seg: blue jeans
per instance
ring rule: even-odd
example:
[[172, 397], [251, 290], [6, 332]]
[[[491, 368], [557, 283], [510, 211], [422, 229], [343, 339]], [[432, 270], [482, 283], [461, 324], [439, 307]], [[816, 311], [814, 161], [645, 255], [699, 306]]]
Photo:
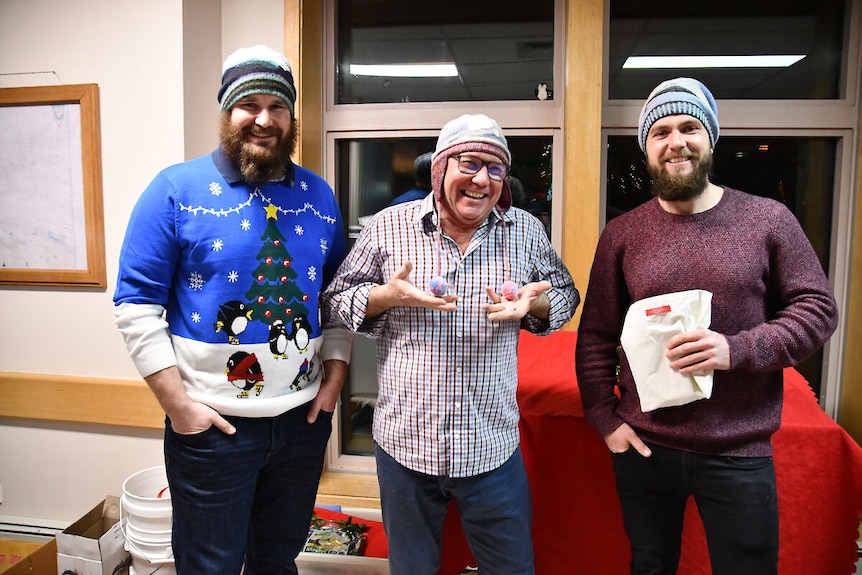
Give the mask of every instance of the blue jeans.
[[439, 567], [444, 523], [450, 499], [455, 499], [464, 532], [482, 575], [530, 575], [534, 574], [531, 529], [532, 514], [529, 487], [520, 448], [499, 468], [477, 476], [464, 478], [437, 477], [416, 472], [401, 465], [379, 447], [375, 446], [383, 521], [389, 544], [389, 561], [390, 575], [436, 575]]
[[690, 494], [694, 497], [705, 530], [713, 575], [768, 575], [777, 573], [778, 551], [778, 510], [773, 462], [771, 457], [735, 457], [702, 455], [651, 445], [652, 457], [644, 458], [633, 449], [612, 456], [625, 527], [631, 543], [632, 558], [631, 575], [674, 575], [677, 571], [685, 505]]
[[234, 435], [227, 435], [215, 428], [193, 435], [180, 435], [173, 432], [167, 420], [164, 447], [167, 473], [173, 508], [172, 546], [178, 575], [239, 574], [245, 563], [245, 575], [280, 574], [296, 575], [295, 557], [304, 547], [322, 468], [324, 452], [332, 427], [332, 414], [321, 412], [314, 424], [308, 425], [306, 417], [310, 403], [273, 418], [251, 418], [225, 417], [238, 429]]

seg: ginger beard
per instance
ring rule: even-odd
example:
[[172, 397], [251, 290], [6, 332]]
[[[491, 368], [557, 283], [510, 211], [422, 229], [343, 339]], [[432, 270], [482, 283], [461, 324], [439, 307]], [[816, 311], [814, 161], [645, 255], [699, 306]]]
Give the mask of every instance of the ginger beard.
[[[298, 124], [295, 118], [291, 119], [290, 132], [286, 135], [277, 127], [262, 128], [253, 124], [242, 127], [235, 126], [231, 121], [230, 113], [223, 113], [221, 117], [220, 138], [225, 153], [229, 160], [237, 166], [246, 182], [255, 183], [262, 183], [283, 178], [297, 143]], [[277, 144], [270, 148], [250, 143], [246, 139], [246, 133], [253, 133], [257, 135], [277, 135]]]
[[665, 201], [683, 201], [690, 200], [698, 196], [706, 190], [713, 162], [712, 152], [707, 152], [703, 154], [691, 153], [687, 156], [694, 165], [694, 169], [686, 174], [672, 174], [664, 166], [664, 162], [658, 165], [648, 161], [647, 166], [648, 172], [652, 182], [651, 191], [653, 196]]

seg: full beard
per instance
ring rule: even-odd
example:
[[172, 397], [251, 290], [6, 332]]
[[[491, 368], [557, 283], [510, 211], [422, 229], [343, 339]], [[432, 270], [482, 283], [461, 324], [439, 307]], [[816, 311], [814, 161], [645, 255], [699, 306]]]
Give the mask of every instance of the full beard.
[[712, 153], [703, 155], [692, 154], [689, 159], [694, 163], [695, 167], [691, 173], [684, 175], [671, 174], [667, 170], [648, 162], [647, 168], [652, 181], [651, 191], [653, 196], [665, 201], [685, 201], [695, 198], [705, 191], [709, 182], [709, 177], [713, 162]]
[[[285, 135], [278, 127], [263, 128], [253, 125], [243, 128], [239, 128], [233, 125], [230, 120], [230, 114], [226, 113], [221, 115], [220, 138], [225, 155], [233, 164], [237, 166], [246, 182], [258, 184], [281, 179], [286, 175], [289, 163], [296, 146], [298, 130], [297, 120], [293, 117], [289, 133]], [[271, 148], [260, 146], [247, 142], [245, 137], [250, 131], [258, 135], [277, 135], [276, 145]]]

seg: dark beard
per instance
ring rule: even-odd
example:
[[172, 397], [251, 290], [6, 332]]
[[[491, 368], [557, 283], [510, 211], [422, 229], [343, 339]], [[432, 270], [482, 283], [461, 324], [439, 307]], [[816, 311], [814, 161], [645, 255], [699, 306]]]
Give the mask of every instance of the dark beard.
[[651, 191], [653, 196], [665, 201], [686, 201], [695, 198], [704, 192], [709, 182], [709, 177], [712, 167], [713, 160], [712, 153], [704, 155], [693, 155], [690, 160], [695, 162], [695, 170], [690, 174], [683, 176], [669, 174], [667, 170], [655, 166], [647, 162], [648, 171], [652, 181]]
[[265, 129], [254, 126], [255, 133], [267, 135], [277, 135], [277, 142], [274, 148], [266, 148], [247, 143], [244, 136], [246, 132], [253, 128], [249, 127], [243, 130], [234, 126], [230, 120], [230, 112], [221, 115], [220, 134], [220, 140], [226, 156], [241, 171], [244, 181], [254, 184], [260, 184], [270, 181], [282, 179], [285, 175], [297, 142], [298, 123], [293, 117], [289, 134], [284, 135], [280, 129], [273, 127]]

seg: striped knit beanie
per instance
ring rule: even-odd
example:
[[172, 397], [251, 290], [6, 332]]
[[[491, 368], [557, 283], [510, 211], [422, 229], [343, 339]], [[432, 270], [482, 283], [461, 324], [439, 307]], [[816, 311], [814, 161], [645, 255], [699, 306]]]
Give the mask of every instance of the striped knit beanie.
[[296, 98], [296, 90], [290, 65], [283, 55], [264, 45], [257, 45], [237, 50], [226, 59], [223, 66], [222, 84], [218, 94], [218, 99], [222, 112], [229, 111], [241, 98], [254, 94], [263, 93], [279, 97], [287, 103], [293, 117]]
[[716, 103], [710, 91], [700, 82], [694, 79], [682, 77], [662, 82], [654, 89], [647, 99], [640, 114], [638, 128], [638, 140], [641, 150], [645, 152], [648, 133], [652, 125], [661, 118], [672, 115], [686, 114], [696, 118], [706, 127], [710, 140], [710, 147], [713, 149], [719, 137], [719, 127]]
[[[470, 152], [485, 152], [496, 156], [507, 166], [511, 166], [511, 156], [506, 139], [499, 124], [494, 120], [483, 114], [465, 114], [448, 122], [441, 130], [431, 160], [431, 178], [432, 190], [439, 203], [442, 193], [442, 189], [448, 158], [454, 155]], [[502, 194], [498, 202], [499, 208], [506, 210], [511, 204], [511, 195], [508, 186], [504, 185]]]

